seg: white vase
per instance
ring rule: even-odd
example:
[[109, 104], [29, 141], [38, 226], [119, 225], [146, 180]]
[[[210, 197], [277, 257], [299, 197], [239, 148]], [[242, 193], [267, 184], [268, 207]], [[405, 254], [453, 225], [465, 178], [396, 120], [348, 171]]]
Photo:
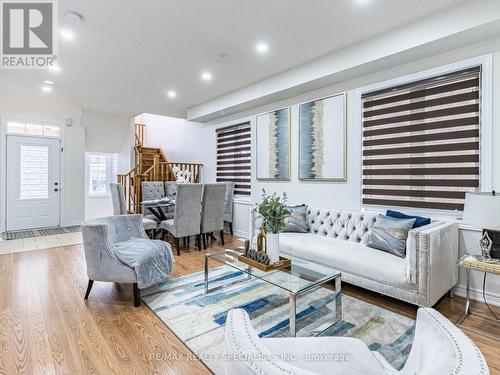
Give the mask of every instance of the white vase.
[[279, 260], [279, 233], [273, 234], [275, 233], [267, 233], [266, 236], [266, 253], [269, 257], [270, 259], [270, 263], [277, 263]]

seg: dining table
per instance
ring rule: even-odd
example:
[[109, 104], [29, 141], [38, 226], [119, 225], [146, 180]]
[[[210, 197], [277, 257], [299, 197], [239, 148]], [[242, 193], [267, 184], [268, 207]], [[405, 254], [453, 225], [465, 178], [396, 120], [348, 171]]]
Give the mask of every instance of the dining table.
[[147, 201], [141, 202], [141, 206], [146, 210], [150, 212], [161, 222], [168, 219], [165, 213], [165, 209], [171, 207], [175, 206], [175, 200], [158, 200], [156, 201]]

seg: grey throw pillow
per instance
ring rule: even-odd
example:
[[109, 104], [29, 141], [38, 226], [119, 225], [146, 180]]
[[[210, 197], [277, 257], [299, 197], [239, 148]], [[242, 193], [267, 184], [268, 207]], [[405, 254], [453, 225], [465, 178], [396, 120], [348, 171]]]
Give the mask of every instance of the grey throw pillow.
[[308, 232], [306, 216], [307, 214], [307, 205], [303, 204], [302, 205], [292, 206], [287, 206], [287, 209], [291, 210], [292, 212], [291, 216], [287, 219], [287, 223], [282, 232], [291, 232], [306, 233]]
[[406, 243], [409, 231], [413, 226], [416, 219], [415, 218], [407, 219], [398, 219], [379, 214], [373, 227], [370, 239], [367, 245], [370, 247], [387, 252], [400, 257], [404, 258], [406, 254]]

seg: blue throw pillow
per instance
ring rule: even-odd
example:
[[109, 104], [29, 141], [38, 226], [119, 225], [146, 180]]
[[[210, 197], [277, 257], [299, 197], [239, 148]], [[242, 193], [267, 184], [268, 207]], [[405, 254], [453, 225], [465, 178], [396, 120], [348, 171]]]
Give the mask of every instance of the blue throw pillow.
[[286, 225], [282, 232], [291, 232], [306, 233], [308, 232], [306, 216], [307, 214], [307, 205], [303, 204], [302, 205], [292, 206], [287, 206], [286, 208], [293, 212], [287, 220]]
[[404, 258], [406, 254], [406, 243], [409, 232], [412, 228], [416, 219], [397, 219], [379, 214], [372, 229], [371, 236], [367, 246], [390, 253], [397, 256]]
[[416, 219], [413, 228], [417, 228], [431, 223], [431, 219], [429, 218], [417, 216], [408, 215], [400, 212], [399, 211], [387, 210], [386, 215], [387, 216], [400, 219]]

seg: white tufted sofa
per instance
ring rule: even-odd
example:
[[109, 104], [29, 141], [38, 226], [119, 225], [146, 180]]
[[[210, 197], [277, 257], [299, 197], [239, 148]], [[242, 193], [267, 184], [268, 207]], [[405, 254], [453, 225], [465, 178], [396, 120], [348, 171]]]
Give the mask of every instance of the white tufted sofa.
[[[378, 213], [368, 211], [358, 212], [339, 211], [330, 209], [309, 208], [307, 213], [308, 233], [280, 233], [280, 254], [285, 257], [317, 263], [318, 268], [324, 267], [341, 271], [343, 281], [399, 299], [420, 306], [431, 307], [445, 294], [456, 285], [458, 278], [456, 263], [458, 259], [458, 224], [441, 221], [434, 221], [427, 225], [410, 231], [407, 243], [406, 257], [402, 258], [366, 246]], [[255, 212], [251, 211], [251, 238], [254, 238], [260, 225]]]

